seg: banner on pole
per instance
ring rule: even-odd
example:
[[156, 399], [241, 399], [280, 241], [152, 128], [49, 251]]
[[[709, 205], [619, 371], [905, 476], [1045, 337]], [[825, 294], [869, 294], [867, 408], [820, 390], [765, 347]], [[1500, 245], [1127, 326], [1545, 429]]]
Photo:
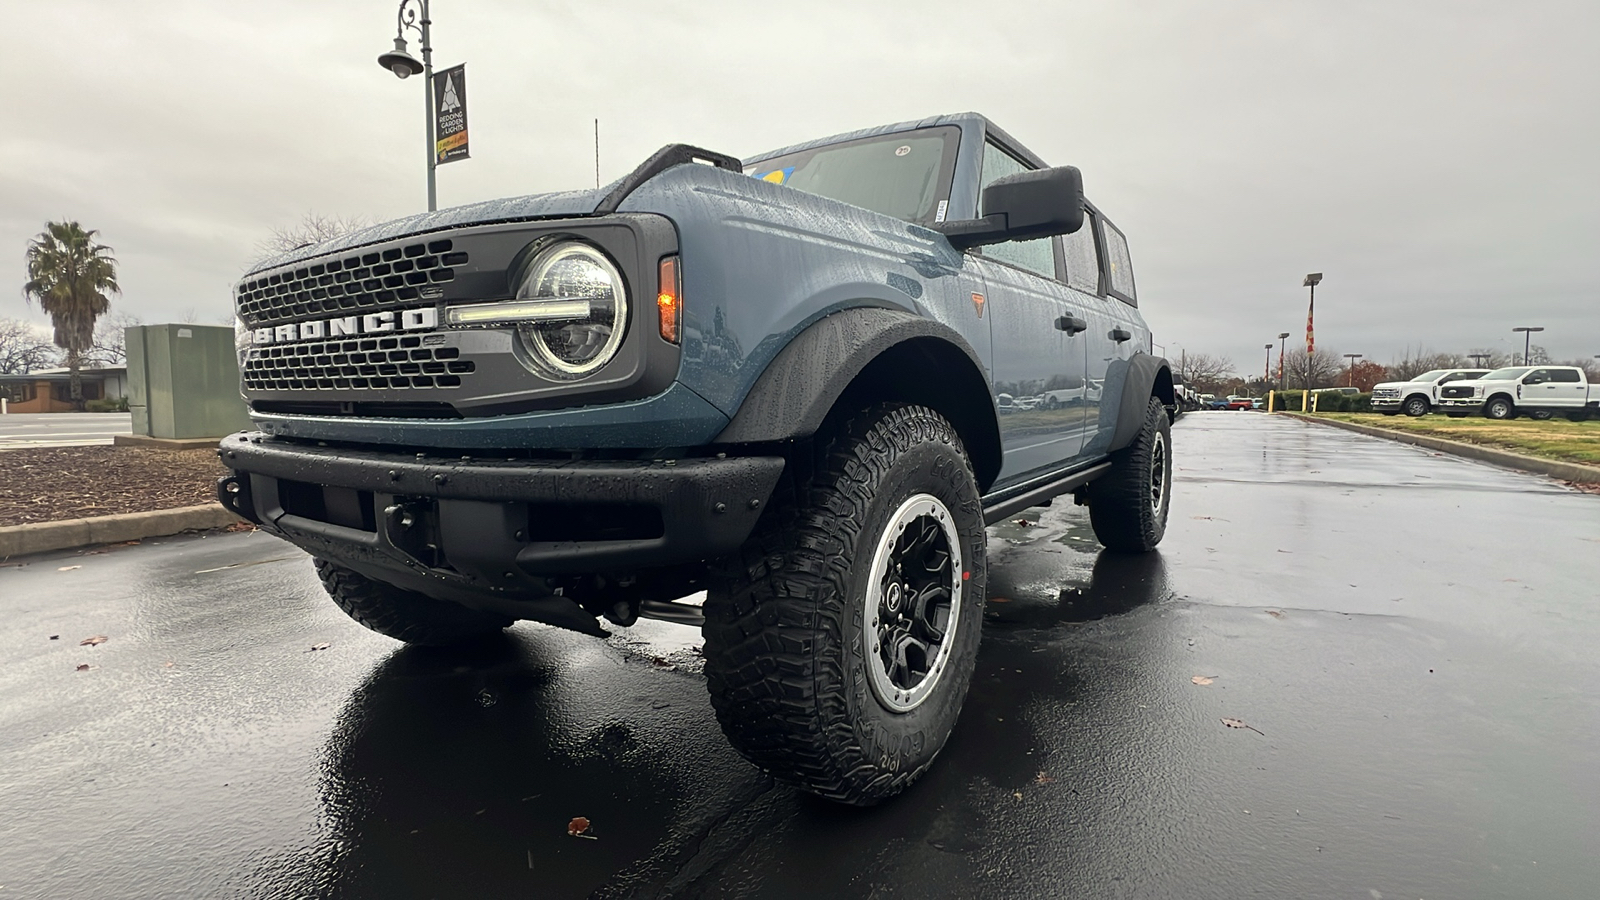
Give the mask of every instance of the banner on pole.
[[464, 63], [455, 67], [434, 74], [432, 84], [435, 115], [435, 149], [436, 163], [441, 164], [469, 157]]

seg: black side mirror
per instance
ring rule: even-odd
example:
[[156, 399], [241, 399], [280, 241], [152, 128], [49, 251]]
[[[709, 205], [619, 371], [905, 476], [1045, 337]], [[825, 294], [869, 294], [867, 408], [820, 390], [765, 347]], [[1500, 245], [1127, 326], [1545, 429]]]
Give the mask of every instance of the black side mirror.
[[1077, 168], [1068, 166], [1022, 172], [996, 180], [983, 190], [983, 208], [986, 214], [982, 219], [940, 223], [931, 227], [946, 235], [955, 248], [964, 249], [981, 245], [1074, 233], [1082, 227], [1084, 220], [1084, 200], [1081, 173]]

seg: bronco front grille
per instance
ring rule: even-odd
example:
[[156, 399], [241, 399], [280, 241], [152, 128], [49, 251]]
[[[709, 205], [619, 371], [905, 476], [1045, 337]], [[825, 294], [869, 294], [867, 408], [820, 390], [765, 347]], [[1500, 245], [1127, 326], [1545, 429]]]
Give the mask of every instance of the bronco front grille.
[[237, 313], [254, 328], [302, 319], [381, 308], [422, 299], [422, 288], [455, 280], [454, 268], [468, 263], [468, 253], [454, 250], [452, 240], [445, 239], [370, 249], [360, 253], [324, 257], [264, 273], [238, 285], [236, 292]]
[[452, 347], [424, 347], [418, 335], [279, 345], [252, 349], [241, 374], [246, 391], [379, 390], [398, 388], [460, 388], [463, 376], [474, 374], [476, 363], [459, 359], [459, 349]]

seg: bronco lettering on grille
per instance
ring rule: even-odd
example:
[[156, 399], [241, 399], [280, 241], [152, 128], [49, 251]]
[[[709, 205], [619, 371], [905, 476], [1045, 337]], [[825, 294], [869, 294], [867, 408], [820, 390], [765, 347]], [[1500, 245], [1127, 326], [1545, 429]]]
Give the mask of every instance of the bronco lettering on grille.
[[433, 308], [399, 310], [397, 322], [395, 310], [287, 324], [269, 328], [253, 329], [250, 342], [255, 345], [278, 344], [299, 340], [313, 340], [359, 334], [366, 334], [435, 329], [438, 323], [437, 310]]

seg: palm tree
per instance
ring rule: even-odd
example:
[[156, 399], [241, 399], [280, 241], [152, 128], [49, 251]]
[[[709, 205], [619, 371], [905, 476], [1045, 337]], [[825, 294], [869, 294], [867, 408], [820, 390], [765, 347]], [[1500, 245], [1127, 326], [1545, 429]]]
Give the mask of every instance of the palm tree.
[[111, 248], [95, 242], [98, 231], [83, 229], [78, 222], [47, 222], [46, 230], [27, 243], [26, 262], [29, 279], [22, 289], [26, 300], [38, 298], [41, 307], [52, 319], [55, 343], [66, 351], [66, 360], [70, 373], [70, 397], [78, 407], [82, 407], [81, 363], [83, 354], [93, 347], [95, 321], [110, 309], [109, 293], [121, 293], [116, 278], [116, 261]]

